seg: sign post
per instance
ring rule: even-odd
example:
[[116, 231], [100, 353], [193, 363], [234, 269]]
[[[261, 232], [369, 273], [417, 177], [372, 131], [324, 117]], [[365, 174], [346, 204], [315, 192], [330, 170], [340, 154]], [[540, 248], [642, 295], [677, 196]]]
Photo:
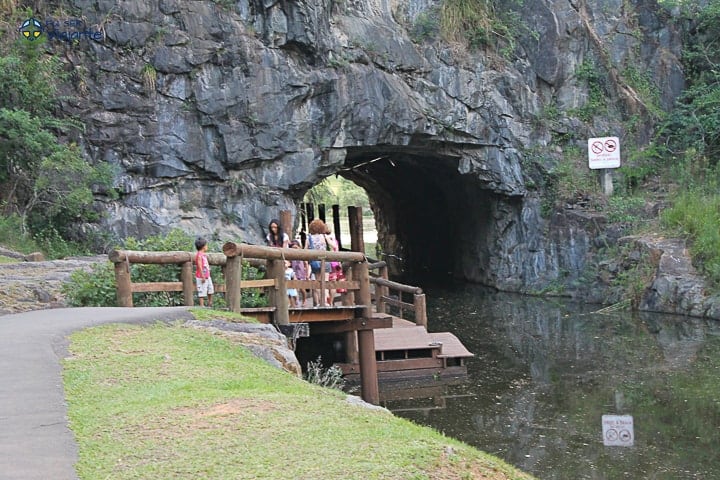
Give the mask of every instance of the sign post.
[[612, 174], [611, 169], [620, 167], [620, 145], [618, 137], [600, 137], [598, 138], [592, 138], [588, 139], [588, 160], [590, 169], [597, 169], [601, 170], [600, 175], [601, 184], [604, 195], [610, 197], [613, 193]]

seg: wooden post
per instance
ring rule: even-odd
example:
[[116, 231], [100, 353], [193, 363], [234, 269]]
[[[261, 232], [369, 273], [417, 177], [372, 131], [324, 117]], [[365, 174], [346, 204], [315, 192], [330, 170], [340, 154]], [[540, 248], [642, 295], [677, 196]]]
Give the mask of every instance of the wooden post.
[[361, 207], [348, 206], [349, 225], [351, 238], [351, 250], [365, 254], [365, 248], [364, 244], [362, 220], [362, 211]]
[[307, 217], [305, 209], [305, 203], [300, 203], [298, 210], [299, 220], [300, 220], [299, 229], [302, 232], [306, 231], [306, 224], [307, 226], [306, 217]]
[[[386, 306], [383, 297], [389, 295], [389, 289], [386, 285], [381, 285], [375, 284], [376, 300], [376, 308], [379, 313], [386, 313]], [[380, 278], [383, 278], [384, 280], [388, 280], [388, 269], [387, 265], [383, 265], [380, 269]]]
[[[325, 288], [326, 281], [325, 276], [327, 275], [326, 268], [326, 261], [324, 258], [320, 260], [320, 271], [318, 275], [320, 276], [319, 281], [320, 281], [319, 300], [319, 305], [322, 307], [327, 306], [326, 301], [327, 291]], [[316, 280], [318, 280], [317, 275], [316, 276]]]
[[306, 210], [306, 214], [308, 225], [315, 218], [314, 215], [314, 204], [312, 203], [307, 203], [305, 204]]
[[[359, 363], [357, 331], [350, 331], [345, 334], [346, 361], [351, 364], [355, 364]], [[355, 303], [355, 296], [353, 290], [349, 290], [344, 294], [342, 296], [342, 306], [353, 306]], [[351, 266], [346, 273], [346, 278], [353, 279], [353, 270]]]
[[426, 297], [424, 293], [417, 293], [414, 295], [415, 317], [415, 323], [420, 326], [427, 327]]
[[340, 205], [334, 204], [336, 205], [332, 205], [333, 223], [333, 230], [335, 237], [337, 241], [338, 250], [342, 250], [341, 235], [340, 209]]
[[115, 262], [114, 265], [117, 292], [117, 302], [119, 307], [133, 307], [133, 301], [131, 288], [130, 265], [127, 261]]
[[281, 210], [280, 213], [280, 217], [279, 219], [281, 227], [286, 234], [288, 234], [291, 242], [294, 237], [292, 215], [291, 211], [287, 210]]
[[274, 292], [270, 297], [272, 306], [275, 307], [274, 323], [281, 325], [289, 325], [289, 302], [287, 294], [285, 273], [285, 267], [284, 260], [280, 259], [271, 260], [267, 259], [267, 277], [274, 278], [276, 282]]
[[228, 308], [233, 312], [240, 312], [241, 306], [241, 294], [240, 285], [242, 273], [241, 257], [233, 256], [235, 257], [228, 257], [225, 268], [225, 280], [226, 290], [225, 297]]
[[194, 294], [195, 290], [193, 270], [193, 262], [183, 262], [181, 269], [181, 280], [183, 288], [184, 305], [192, 307], [194, 304]]
[[323, 204], [319, 204], [318, 207], [318, 215], [321, 220], [325, 223], [327, 223], [326, 220], [326, 216], [325, 205]]
[[[374, 333], [372, 329], [358, 330], [358, 345], [361, 383], [361, 397], [367, 402], [375, 405], [379, 404], [379, 392], [377, 366], [375, 356]], [[356, 315], [366, 319], [371, 318], [372, 314], [368, 264], [365, 262], [357, 262], [353, 268], [353, 279], [359, 282], [359, 289], [357, 299], [360, 305], [366, 306], [361, 310], [357, 311]]]

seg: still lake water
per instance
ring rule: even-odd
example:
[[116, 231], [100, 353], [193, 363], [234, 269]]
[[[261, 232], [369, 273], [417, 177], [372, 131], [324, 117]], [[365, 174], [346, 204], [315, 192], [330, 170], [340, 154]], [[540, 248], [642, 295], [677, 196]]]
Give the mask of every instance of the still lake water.
[[[497, 293], [478, 286], [458, 285], [427, 289], [429, 331], [452, 331], [476, 356], [468, 362], [469, 379], [456, 386], [425, 385], [409, 392], [386, 391], [380, 395], [400, 397], [381, 402], [397, 415], [428, 426], [499, 457], [542, 480], [597, 479], [720, 479], [720, 322], [656, 314], [621, 313], [609, 315], [593, 313], [599, 306], [578, 305], [563, 299], [545, 299]], [[633, 419], [634, 436], [632, 446], [603, 446], [602, 415], [630, 415]]]

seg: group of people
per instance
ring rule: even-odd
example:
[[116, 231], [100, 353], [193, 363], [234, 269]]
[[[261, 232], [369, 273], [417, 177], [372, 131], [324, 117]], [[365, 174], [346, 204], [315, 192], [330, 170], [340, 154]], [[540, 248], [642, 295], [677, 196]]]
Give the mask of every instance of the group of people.
[[[268, 246], [289, 248], [306, 249], [326, 251], [338, 251], [338, 242], [334, 235], [321, 219], [313, 219], [308, 226], [308, 234], [304, 245], [302, 245], [299, 237], [291, 241], [288, 235], [283, 230], [281, 224], [274, 219], [269, 222], [266, 240]], [[285, 275], [287, 280], [316, 280], [323, 274], [326, 281], [343, 279], [342, 267], [339, 262], [326, 262], [325, 271], [321, 272], [321, 261], [312, 261], [294, 260], [287, 261]], [[325, 295], [325, 304], [333, 305], [336, 290], [330, 289], [323, 292], [313, 288], [312, 292], [313, 306], [319, 306], [321, 295]], [[305, 290], [290, 288], [288, 292], [289, 300], [292, 306], [297, 307], [304, 305], [307, 299]]]
[[[308, 234], [304, 245], [302, 245], [299, 237], [291, 241], [278, 220], [274, 219], [269, 222], [266, 242], [268, 246], [276, 247], [318, 250], [325, 251], [338, 251], [338, 241], [324, 222], [320, 219], [313, 219], [308, 226]], [[285, 276], [287, 280], [316, 280], [323, 274], [325, 281], [339, 280], [344, 279], [341, 263], [337, 262], [325, 262], [325, 271], [321, 272], [321, 261], [312, 261], [294, 260], [285, 262]], [[198, 237], [195, 242], [197, 252], [194, 262], [195, 266], [196, 288], [200, 307], [204, 307], [207, 298], [208, 307], [212, 307], [214, 288], [210, 272], [210, 267], [207, 257], [208, 241], [202, 237]], [[291, 306], [296, 307], [303, 306], [307, 299], [307, 293], [305, 289], [287, 288], [288, 294]], [[336, 290], [328, 289], [322, 292], [313, 288], [312, 293], [313, 306], [319, 306], [321, 295], [325, 295], [325, 305], [333, 305]]]

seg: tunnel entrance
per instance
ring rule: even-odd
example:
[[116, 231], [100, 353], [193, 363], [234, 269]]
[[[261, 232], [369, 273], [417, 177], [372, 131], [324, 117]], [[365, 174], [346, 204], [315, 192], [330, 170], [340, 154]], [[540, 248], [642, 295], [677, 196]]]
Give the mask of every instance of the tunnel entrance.
[[364, 188], [368, 195], [376, 224], [382, 259], [388, 262], [393, 276], [401, 281], [425, 285], [451, 277], [465, 278], [461, 263], [471, 257], [474, 262], [481, 262], [488, 254], [477, 250], [484, 242], [490, 222], [492, 195], [467, 176], [461, 175], [458, 169], [459, 157], [445, 156], [431, 152], [403, 149], [359, 148], [348, 148], [345, 165], [336, 173]]

